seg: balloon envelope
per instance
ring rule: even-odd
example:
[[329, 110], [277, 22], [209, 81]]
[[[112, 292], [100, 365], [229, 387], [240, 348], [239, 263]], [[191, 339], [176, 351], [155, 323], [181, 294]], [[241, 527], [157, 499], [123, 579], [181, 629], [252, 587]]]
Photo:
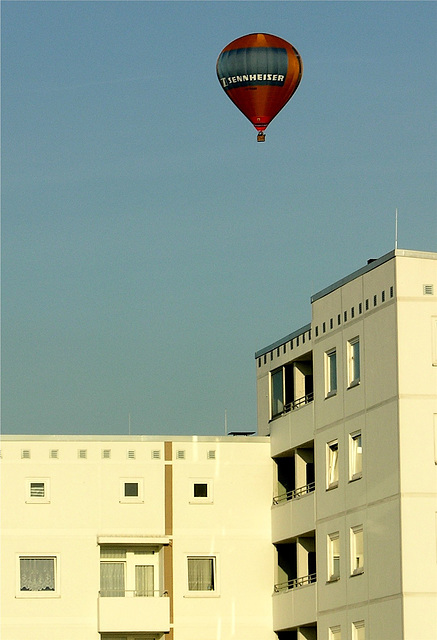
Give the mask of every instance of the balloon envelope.
[[256, 33], [240, 37], [226, 46], [219, 55], [216, 66], [218, 79], [222, 87], [232, 101], [252, 123], [259, 132], [263, 131], [296, 91], [302, 77], [303, 67], [299, 53], [290, 43], [276, 36], [262, 33]]

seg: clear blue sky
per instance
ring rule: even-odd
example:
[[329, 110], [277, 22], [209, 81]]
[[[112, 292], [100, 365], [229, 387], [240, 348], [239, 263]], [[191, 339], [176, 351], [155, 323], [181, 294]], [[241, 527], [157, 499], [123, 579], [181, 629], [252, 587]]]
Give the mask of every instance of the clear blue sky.
[[[394, 248], [395, 208], [399, 209], [399, 248], [437, 250], [436, 201], [437, 6], [436, 2], [99, 2], [2, 2], [3, 433], [127, 434], [129, 412], [133, 434], [223, 434], [225, 408], [230, 430], [256, 429], [255, 352], [310, 321], [310, 295]], [[303, 81], [293, 98], [268, 128], [266, 144], [256, 144], [256, 131], [225, 95], [216, 78], [215, 63], [222, 48], [236, 37], [258, 31], [273, 33], [290, 41], [300, 52], [304, 65]]]

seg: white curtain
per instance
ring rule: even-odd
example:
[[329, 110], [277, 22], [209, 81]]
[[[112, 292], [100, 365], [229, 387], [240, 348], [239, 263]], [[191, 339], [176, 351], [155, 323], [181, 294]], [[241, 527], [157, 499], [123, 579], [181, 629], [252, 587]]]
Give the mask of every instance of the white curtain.
[[54, 568], [55, 558], [20, 558], [20, 591], [55, 591], [55, 570]]
[[135, 565], [135, 595], [138, 597], [154, 597], [154, 565]]
[[329, 449], [329, 473], [328, 484], [330, 485], [338, 481], [338, 444], [335, 448], [331, 447]]
[[198, 591], [210, 591], [214, 590], [214, 563], [213, 558], [188, 558], [188, 572], [189, 590]]
[[125, 597], [125, 563], [121, 562], [100, 562], [100, 595], [103, 597]]

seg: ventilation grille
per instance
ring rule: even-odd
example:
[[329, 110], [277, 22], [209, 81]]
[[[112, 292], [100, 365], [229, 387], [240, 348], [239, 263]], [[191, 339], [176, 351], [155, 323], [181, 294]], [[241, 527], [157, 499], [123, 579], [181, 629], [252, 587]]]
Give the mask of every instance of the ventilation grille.
[[423, 287], [423, 294], [426, 295], [433, 295], [434, 293], [434, 288], [433, 284], [424, 284]]
[[58, 459], [59, 457], [59, 450], [55, 449], [51, 449], [49, 453], [49, 458], [54, 459]]
[[176, 455], [176, 459], [185, 459], [185, 450], [177, 450]]
[[109, 459], [111, 456], [111, 450], [109, 449], [106, 449], [102, 450], [102, 458], [105, 459]]
[[152, 450], [151, 455], [152, 459], [160, 459], [161, 457], [161, 451], [159, 450]]
[[78, 450], [78, 458], [81, 459], [86, 459], [87, 457], [87, 450], [83, 449], [79, 449], [81, 450]]
[[209, 450], [207, 453], [207, 459], [216, 459], [216, 451], [214, 450]]
[[32, 482], [30, 485], [30, 497], [37, 498], [44, 498], [45, 496], [45, 484], [42, 482]]
[[127, 453], [127, 458], [131, 460], [136, 458], [136, 451], [134, 450], [128, 450]]
[[24, 459], [30, 459], [31, 455], [30, 450], [26, 449], [21, 451], [21, 458]]

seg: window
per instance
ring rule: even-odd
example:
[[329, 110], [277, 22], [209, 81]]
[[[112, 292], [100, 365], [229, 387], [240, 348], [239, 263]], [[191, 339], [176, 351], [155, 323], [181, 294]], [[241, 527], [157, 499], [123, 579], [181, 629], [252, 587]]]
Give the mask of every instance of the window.
[[350, 434], [350, 480], [358, 479], [362, 477], [362, 438], [361, 431]]
[[352, 640], [365, 640], [365, 624], [364, 620], [360, 620], [362, 621], [353, 622], [352, 625]]
[[340, 626], [336, 626], [334, 627], [330, 627], [329, 630], [329, 640], [341, 640], [341, 628]]
[[333, 349], [325, 353], [326, 371], [326, 397], [329, 397], [337, 393], [337, 362], [336, 351], [337, 350]]
[[216, 558], [212, 556], [187, 557], [188, 565], [188, 590], [192, 592], [212, 592], [216, 590], [216, 575], [215, 564]]
[[328, 535], [328, 582], [337, 581], [340, 577], [340, 543], [339, 532], [335, 532]]
[[334, 488], [338, 486], [339, 475], [338, 464], [338, 439], [327, 444], [327, 488], [330, 489]]
[[360, 380], [360, 346], [359, 337], [356, 337], [348, 342], [348, 383], [349, 387], [359, 384]]
[[159, 548], [146, 546], [134, 548], [101, 546], [100, 551], [100, 597], [152, 597], [159, 594]]
[[49, 486], [49, 480], [46, 478], [42, 479], [40, 478], [38, 479], [31, 479], [27, 480], [27, 490], [26, 503], [50, 503]]
[[283, 389], [283, 372], [282, 368], [271, 374], [271, 414], [272, 418], [282, 414], [284, 406]]
[[211, 479], [190, 479], [190, 503], [195, 504], [207, 504], [213, 502], [213, 483]]
[[56, 556], [19, 556], [19, 592], [18, 596], [40, 597], [58, 595], [57, 575], [58, 559]]
[[131, 479], [121, 479], [121, 489], [120, 502], [125, 503], [133, 502], [136, 503], [143, 503], [143, 480], [135, 478]]
[[364, 572], [364, 548], [363, 531], [363, 527], [364, 526], [360, 525], [351, 529], [351, 575], [356, 575]]

